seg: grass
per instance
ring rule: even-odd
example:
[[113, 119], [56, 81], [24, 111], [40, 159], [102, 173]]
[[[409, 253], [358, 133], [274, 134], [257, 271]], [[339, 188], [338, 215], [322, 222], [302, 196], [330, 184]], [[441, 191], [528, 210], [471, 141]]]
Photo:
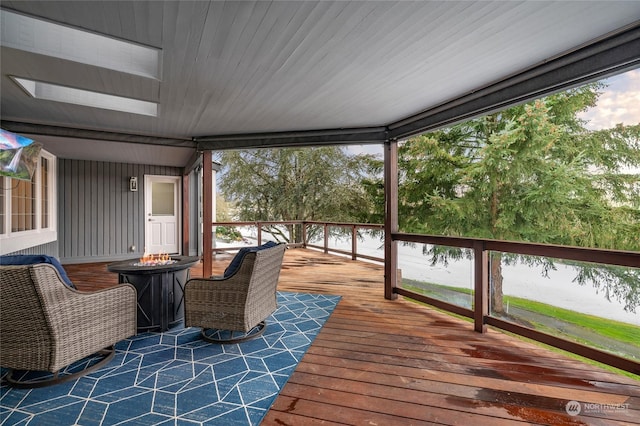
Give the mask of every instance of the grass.
[[[640, 355], [640, 327], [630, 324], [570, 310], [522, 298], [510, 296], [504, 296], [504, 304], [511, 309], [517, 308], [533, 313], [532, 317], [541, 315], [548, 318], [582, 328], [605, 338], [614, 340], [637, 348]], [[403, 279], [403, 288], [442, 300], [447, 300], [446, 293], [450, 296], [457, 294], [467, 296], [471, 296], [474, 292], [470, 289], [446, 286], [406, 279]], [[568, 338], [591, 347], [606, 349], [594, 339], [590, 339], [580, 336], [564, 333], [550, 325], [523, 316], [524, 319], [534, 324], [536, 329], [559, 337]], [[565, 354], [580, 360], [638, 380], [638, 375], [615, 368], [541, 343], [536, 343], [551, 350]], [[524, 340], [531, 341], [527, 339], [518, 336]]]
[[526, 299], [509, 296], [505, 296], [505, 303], [508, 302], [511, 307], [516, 307], [547, 316], [588, 329], [601, 335], [622, 342], [627, 343], [640, 348], [640, 327], [630, 324], [581, 313]]

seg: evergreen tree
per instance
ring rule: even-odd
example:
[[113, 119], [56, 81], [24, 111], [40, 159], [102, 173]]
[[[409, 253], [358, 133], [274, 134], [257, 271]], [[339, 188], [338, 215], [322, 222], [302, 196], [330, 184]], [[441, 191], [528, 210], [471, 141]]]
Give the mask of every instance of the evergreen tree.
[[[371, 157], [364, 155], [349, 156], [342, 148], [335, 146], [313, 148], [288, 148], [226, 151], [221, 154], [220, 161], [223, 167], [220, 188], [225, 198], [235, 204], [239, 221], [296, 221], [300, 220], [342, 222], [355, 222], [371, 211], [370, 201], [360, 182], [366, 175], [366, 169]], [[290, 227], [290, 234], [297, 243], [301, 241], [300, 232], [294, 227]], [[268, 227], [266, 231], [280, 235], [280, 239], [287, 240], [288, 236], [283, 234], [275, 227]]]
[[[638, 174], [623, 172], [624, 167], [640, 167], [640, 125], [618, 126], [609, 130], [588, 131], [578, 114], [595, 105], [602, 85], [596, 83], [551, 96], [457, 125], [447, 129], [414, 137], [399, 147], [400, 189], [400, 228], [407, 232], [521, 241], [636, 251], [640, 250], [640, 183]], [[614, 296], [625, 303], [625, 309], [634, 310], [640, 303], [640, 270], [612, 267], [604, 268], [580, 264], [576, 280], [581, 283], [591, 283], [604, 292], [607, 298]], [[516, 261], [543, 266], [543, 275], [555, 267], [552, 259], [493, 253], [491, 259], [491, 303], [494, 312], [502, 313], [502, 265]], [[434, 263], [469, 254], [453, 248], [435, 247], [429, 251]]]

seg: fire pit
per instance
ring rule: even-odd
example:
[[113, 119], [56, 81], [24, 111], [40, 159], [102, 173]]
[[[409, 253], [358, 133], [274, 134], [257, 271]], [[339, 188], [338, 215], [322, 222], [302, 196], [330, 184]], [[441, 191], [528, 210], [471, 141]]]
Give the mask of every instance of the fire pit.
[[118, 273], [120, 283], [130, 283], [136, 288], [138, 303], [137, 326], [139, 332], [150, 331], [165, 331], [182, 320], [184, 316], [184, 286], [189, 278], [189, 268], [199, 262], [199, 257], [161, 255], [160, 256], [149, 257], [112, 263], [107, 266], [108, 271]]
[[178, 260], [172, 259], [168, 254], [164, 254], [144, 254], [142, 258], [137, 262], [133, 263], [133, 266], [160, 266], [172, 264], [178, 262]]

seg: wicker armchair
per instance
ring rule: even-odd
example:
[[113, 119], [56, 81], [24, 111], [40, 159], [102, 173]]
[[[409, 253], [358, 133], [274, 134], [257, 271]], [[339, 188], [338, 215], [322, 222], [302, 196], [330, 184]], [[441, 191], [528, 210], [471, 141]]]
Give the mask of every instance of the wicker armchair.
[[[63, 282], [59, 273], [51, 264], [41, 264], [10, 266], [0, 266], [0, 365], [10, 370], [4, 378], [12, 385], [18, 387], [39, 387], [68, 381], [98, 369], [111, 360], [115, 352], [113, 345], [119, 341], [136, 334], [136, 289], [128, 284], [93, 292], [81, 292], [71, 288]], [[82, 359], [98, 353], [104, 356], [102, 360], [82, 370], [68, 374], [57, 374], [60, 370]], [[41, 378], [33, 379], [34, 371], [54, 374], [40, 374]], [[17, 370], [28, 370], [17, 378]]]
[[[205, 340], [217, 343], [235, 343], [254, 338], [262, 334], [266, 327], [266, 319], [277, 309], [276, 290], [286, 246], [284, 243], [257, 251], [250, 251], [244, 255], [236, 272], [226, 277], [212, 277], [208, 279], [190, 279], [185, 286], [185, 327], [203, 327], [202, 335]], [[234, 337], [234, 333], [240, 335]]]

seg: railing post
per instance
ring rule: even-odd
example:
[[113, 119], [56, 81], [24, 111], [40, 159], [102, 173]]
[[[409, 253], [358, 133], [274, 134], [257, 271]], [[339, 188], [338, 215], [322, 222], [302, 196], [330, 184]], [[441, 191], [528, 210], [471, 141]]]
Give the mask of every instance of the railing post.
[[261, 223], [263, 222], [256, 222], [257, 230], [257, 244], [260, 245], [262, 244], [262, 232], [261, 227], [262, 229]]
[[326, 223], [323, 225], [324, 233], [324, 253], [327, 254], [328, 252], [328, 226]]
[[352, 225], [352, 260], [356, 260], [357, 258], [357, 232], [356, 225]]
[[302, 224], [302, 240], [303, 248], [307, 249], [307, 226], [306, 222], [303, 221]]
[[485, 319], [488, 314], [488, 308], [489, 292], [488, 285], [489, 279], [488, 252], [485, 248], [485, 243], [482, 241], [476, 241], [473, 248], [474, 252], [474, 331], [481, 333], [486, 332], [486, 328]]
[[296, 241], [296, 233], [294, 227], [296, 225], [292, 224], [287, 224], [289, 225], [285, 225], [285, 227], [287, 230], [289, 235], [288, 236], [289, 241], [293, 242], [294, 244]]

